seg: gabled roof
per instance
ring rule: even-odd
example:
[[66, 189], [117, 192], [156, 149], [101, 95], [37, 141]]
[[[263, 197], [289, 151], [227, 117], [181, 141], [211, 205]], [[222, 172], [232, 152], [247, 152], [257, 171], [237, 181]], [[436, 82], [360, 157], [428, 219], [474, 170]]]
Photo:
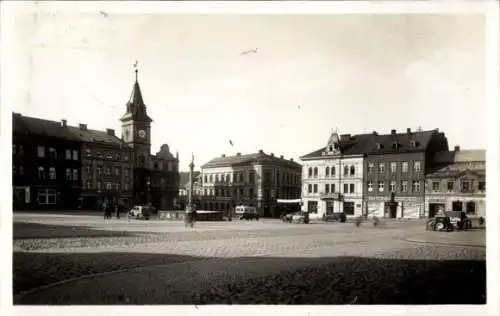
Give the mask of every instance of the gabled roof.
[[109, 135], [106, 131], [102, 131], [90, 129], [83, 130], [78, 127], [71, 126], [67, 126], [68, 130], [72, 132], [80, 141], [85, 142], [95, 142], [104, 143], [112, 145], [120, 146], [122, 143], [121, 139], [114, 135]]
[[68, 140], [73, 141], [80, 141], [80, 139], [75, 135], [66, 127], [61, 124], [61, 122], [25, 116], [21, 115], [22, 114], [13, 113], [13, 132], [16, 133], [31, 135], [38, 135]]
[[[385, 134], [381, 135], [373, 133], [369, 134], [347, 135], [341, 135], [340, 142], [341, 155], [345, 156], [358, 155], [374, 155], [400, 153], [425, 151], [432, 137], [436, 131], [431, 130], [429, 131], [416, 131], [409, 133], [403, 133]], [[301, 157], [299, 158], [304, 159], [326, 158], [321, 154], [326, 150], [326, 146]]]
[[292, 161], [269, 155], [260, 151], [259, 153], [246, 154], [242, 155], [229, 156], [219, 157], [215, 158], [204, 164], [201, 168], [227, 167], [257, 163], [266, 163], [264, 162], [273, 163], [279, 163], [287, 165], [293, 168], [300, 168], [300, 164], [296, 162]]

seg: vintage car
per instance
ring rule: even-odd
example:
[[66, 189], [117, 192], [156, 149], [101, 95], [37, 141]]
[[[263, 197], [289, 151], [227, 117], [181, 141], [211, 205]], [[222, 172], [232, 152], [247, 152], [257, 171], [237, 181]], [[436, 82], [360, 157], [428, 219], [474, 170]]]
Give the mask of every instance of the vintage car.
[[239, 216], [240, 220], [252, 220], [254, 219], [259, 220], [259, 216], [256, 208], [252, 206], [246, 206], [240, 205], [242, 206], [236, 206], [235, 211], [235, 215]]
[[298, 211], [300, 212], [290, 213], [285, 215], [281, 218], [283, 222], [294, 223], [305, 223], [305, 224], [309, 223], [309, 214], [306, 212]]
[[343, 223], [347, 222], [346, 221], [346, 217], [345, 213], [341, 212], [337, 213], [325, 214], [323, 218], [324, 221], [331, 221], [335, 222], [337, 221]]
[[154, 210], [154, 207], [150, 206], [138, 205], [140, 206], [134, 206], [128, 213], [128, 218], [130, 219], [135, 218], [133, 219], [145, 220], [149, 220]]
[[465, 212], [455, 211], [449, 211], [442, 213], [438, 214], [433, 218], [429, 219], [426, 224], [426, 230], [440, 231], [463, 230], [467, 230], [472, 228], [472, 223], [470, 219], [465, 215]]

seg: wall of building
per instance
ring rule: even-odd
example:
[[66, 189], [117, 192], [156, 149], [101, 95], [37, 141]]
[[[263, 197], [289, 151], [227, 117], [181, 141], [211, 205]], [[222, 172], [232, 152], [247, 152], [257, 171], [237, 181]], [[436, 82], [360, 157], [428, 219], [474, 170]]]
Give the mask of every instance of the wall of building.
[[[361, 215], [363, 208], [363, 175], [364, 165], [362, 156], [350, 157], [334, 156], [336, 157], [324, 157], [312, 160], [304, 160], [302, 168], [302, 185], [303, 211], [309, 211], [309, 202], [317, 202], [317, 213], [309, 213], [312, 218], [316, 217], [320, 218], [327, 213], [327, 209], [328, 201], [332, 201], [333, 212], [343, 212], [347, 203], [351, 203], [354, 208], [353, 213], [349, 212], [347, 216], [352, 217]], [[347, 166], [347, 174], [344, 172]], [[315, 168], [318, 172], [316, 176], [315, 172]], [[327, 175], [327, 167], [329, 172]], [[333, 174], [331, 170], [335, 170]], [[312, 187], [312, 192], [309, 191]], [[312, 174], [310, 172], [311, 168]]]
[[[363, 189], [366, 203], [366, 211], [369, 216], [373, 214], [379, 214], [376, 216], [386, 216], [390, 217], [383, 202], [389, 202], [394, 194], [394, 200], [399, 203], [402, 210], [397, 216], [400, 217], [412, 218], [424, 216], [425, 173], [425, 152], [414, 152], [412, 153], [389, 154], [379, 155], [368, 155], [364, 162], [365, 173]], [[391, 168], [391, 163], [396, 163], [396, 169], [394, 173]], [[407, 172], [403, 172], [403, 164], [407, 162]], [[379, 181], [383, 182], [383, 191], [378, 187]], [[383, 173], [379, 168], [380, 164], [384, 164]], [[403, 187], [405, 181], [407, 189], [405, 193]], [[395, 184], [394, 190], [391, 190], [391, 183]], [[417, 171], [414, 164], [420, 164]], [[418, 186], [412, 186], [415, 180]], [[372, 185], [370, 191], [370, 182]]]

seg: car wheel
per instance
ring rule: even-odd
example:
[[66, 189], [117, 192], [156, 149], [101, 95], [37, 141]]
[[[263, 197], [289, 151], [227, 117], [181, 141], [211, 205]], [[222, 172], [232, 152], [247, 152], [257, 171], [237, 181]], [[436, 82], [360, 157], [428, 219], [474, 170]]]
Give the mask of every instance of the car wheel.
[[444, 223], [440, 222], [439, 222], [435, 224], [435, 229], [433, 230], [442, 230], [444, 227]]

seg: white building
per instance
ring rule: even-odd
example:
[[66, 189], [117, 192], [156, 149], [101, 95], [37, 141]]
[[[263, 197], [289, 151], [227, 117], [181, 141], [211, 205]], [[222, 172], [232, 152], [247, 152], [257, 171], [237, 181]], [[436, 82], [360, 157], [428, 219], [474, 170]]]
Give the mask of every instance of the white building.
[[356, 136], [346, 135], [339, 136], [337, 133], [332, 133], [325, 147], [308, 154], [301, 157], [303, 163], [302, 182], [302, 199], [303, 203], [302, 210], [309, 212], [311, 218], [320, 218], [326, 214], [343, 212], [349, 217], [353, 217], [362, 215], [363, 205], [363, 157], [364, 142]]

